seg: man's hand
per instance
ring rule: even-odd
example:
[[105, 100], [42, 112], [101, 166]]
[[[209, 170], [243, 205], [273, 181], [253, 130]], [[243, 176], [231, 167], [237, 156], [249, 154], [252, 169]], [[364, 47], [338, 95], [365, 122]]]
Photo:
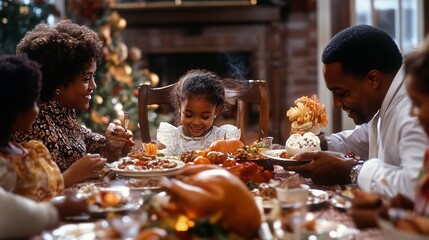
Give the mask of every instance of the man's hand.
[[308, 152], [296, 155], [295, 158], [297, 160], [305, 160], [312, 159], [313, 161], [309, 163], [303, 165], [295, 166], [288, 166], [286, 170], [294, 171], [307, 178], [311, 178], [315, 184], [325, 185], [340, 184], [346, 184], [350, 183], [350, 174], [353, 164], [353, 160], [346, 160], [342, 157], [327, 152], [321, 151], [316, 151], [312, 152]]

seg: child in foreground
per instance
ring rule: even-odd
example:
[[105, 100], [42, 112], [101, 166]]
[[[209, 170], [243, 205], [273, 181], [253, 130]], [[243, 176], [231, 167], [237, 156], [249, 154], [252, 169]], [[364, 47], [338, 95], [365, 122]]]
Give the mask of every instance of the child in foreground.
[[0, 56], [0, 79], [2, 87], [0, 91], [0, 107], [3, 113], [0, 119], [0, 204], [2, 208], [2, 213], [0, 217], [0, 239], [5, 239], [29, 237], [45, 229], [55, 226], [61, 217], [71, 216], [86, 211], [86, 200], [67, 196], [59, 201], [38, 203], [37, 200], [48, 200], [58, 194], [62, 194], [64, 189], [64, 182], [59, 169], [51, 158], [49, 152], [41, 142], [35, 141], [19, 144], [10, 141], [12, 130], [29, 130], [38, 112], [37, 101], [40, 95], [41, 81], [41, 75], [38, 64], [24, 57], [9, 56]]

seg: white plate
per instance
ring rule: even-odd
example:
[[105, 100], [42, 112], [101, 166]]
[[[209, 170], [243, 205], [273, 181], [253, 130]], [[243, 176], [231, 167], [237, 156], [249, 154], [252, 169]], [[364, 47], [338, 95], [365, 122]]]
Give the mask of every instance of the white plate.
[[[309, 206], [313, 206], [327, 202], [329, 199], [329, 194], [326, 192], [322, 190], [314, 189], [309, 189], [309, 194], [307, 202], [308, 207]], [[268, 200], [264, 201], [263, 202], [263, 208], [266, 209], [271, 209], [272, 207], [272, 202]], [[285, 208], [291, 207], [293, 203], [289, 203], [285, 202], [286, 203], [282, 203], [282, 207]]]
[[307, 163], [313, 161], [311, 160], [301, 160], [299, 161], [291, 159], [279, 157], [281, 153], [287, 151], [284, 149], [277, 149], [275, 150], [270, 150], [261, 152], [261, 155], [271, 159], [277, 160], [278, 161], [274, 164], [281, 165], [297, 165]]
[[81, 223], [77, 224], [69, 224], [63, 225], [56, 229], [52, 231], [52, 235], [53, 239], [72, 240], [72, 239], [87, 240], [85, 239], [91, 240], [96, 238], [95, 229], [95, 224], [93, 223]]
[[120, 175], [128, 177], [146, 177], [165, 176], [174, 175], [177, 171], [185, 167], [185, 163], [179, 160], [169, 159], [167, 160], [177, 162], [177, 166], [173, 168], [158, 169], [140, 170], [130, 170], [120, 169], [117, 167], [121, 160], [111, 163], [109, 169]]

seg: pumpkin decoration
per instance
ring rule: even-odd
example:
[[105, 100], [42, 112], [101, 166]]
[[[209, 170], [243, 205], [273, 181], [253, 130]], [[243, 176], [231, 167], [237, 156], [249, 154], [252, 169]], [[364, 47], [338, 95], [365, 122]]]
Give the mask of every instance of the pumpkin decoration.
[[238, 149], [244, 146], [243, 142], [237, 139], [220, 139], [220, 140], [213, 141], [209, 147], [212, 151], [216, 151], [228, 154], [232, 154], [236, 152], [237, 150]]

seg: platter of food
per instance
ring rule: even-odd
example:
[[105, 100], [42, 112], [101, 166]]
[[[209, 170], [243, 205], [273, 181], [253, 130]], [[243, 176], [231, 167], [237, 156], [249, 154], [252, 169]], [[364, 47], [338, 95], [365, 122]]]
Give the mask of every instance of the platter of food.
[[261, 152], [261, 156], [262, 155], [270, 159], [273, 165], [287, 166], [292, 165], [299, 165], [307, 163], [313, 161], [311, 160], [302, 160], [298, 161], [293, 159], [293, 155], [292, 158], [285, 149], [277, 149], [275, 150], [269, 150]]
[[185, 163], [179, 160], [174, 159], [162, 158], [158, 158], [147, 160], [141, 160], [136, 158], [128, 157], [124, 157], [115, 162], [109, 164], [109, 169], [119, 175], [130, 177], [149, 177], [164, 176], [173, 175], [179, 170], [185, 167]]

